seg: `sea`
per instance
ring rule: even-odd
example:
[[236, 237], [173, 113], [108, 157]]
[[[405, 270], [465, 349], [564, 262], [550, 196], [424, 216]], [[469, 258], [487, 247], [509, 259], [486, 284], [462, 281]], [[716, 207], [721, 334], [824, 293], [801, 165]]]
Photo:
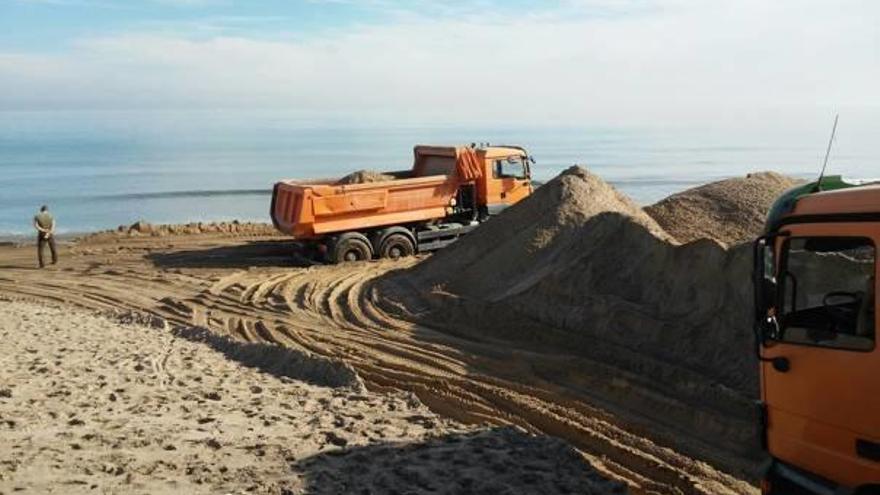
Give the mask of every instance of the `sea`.
[[[143, 219], [155, 223], [234, 220], [268, 222], [271, 187], [279, 179], [339, 177], [357, 169], [400, 170], [411, 167], [413, 146], [418, 143], [441, 144], [491, 143], [525, 145], [536, 161], [532, 174], [537, 181], [547, 181], [571, 165], [579, 164], [598, 174], [639, 203], [648, 205], [670, 194], [714, 180], [768, 169], [804, 178], [817, 177], [827, 145], [830, 121], [811, 126], [750, 128], [717, 127], [710, 122], [699, 125], [603, 125], [599, 123], [532, 125], [525, 123], [468, 124], [448, 123], [376, 123], [354, 119], [314, 119], [272, 111], [113, 111], [73, 110], [65, 111], [0, 111], [0, 238], [32, 236], [31, 220], [40, 205], [46, 204], [55, 215], [59, 232], [71, 234], [113, 228]], [[829, 164], [830, 172], [853, 177], [880, 177], [880, 147], [875, 145], [876, 132], [841, 133]]]

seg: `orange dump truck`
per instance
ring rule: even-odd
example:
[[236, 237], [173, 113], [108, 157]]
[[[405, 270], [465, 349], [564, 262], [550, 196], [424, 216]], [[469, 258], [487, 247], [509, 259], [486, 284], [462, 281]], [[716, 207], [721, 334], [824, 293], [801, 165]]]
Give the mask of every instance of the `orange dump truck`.
[[272, 198], [271, 217], [277, 229], [316, 249], [331, 262], [353, 261], [382, 257], [395, 258], [444, 247], [473, 229], [492, 215], [531, 194], [530, 167], [531, 159], [524, 148], [516, 146], [415, 146], [412, 170], [384, 173], [386, 180], [345, 185], [337, 179], [310, 181], [285, 180], [275, 184]]
[[877, 346], [877, 330], [880, 326], [877, 293], [878, 280], [877, 247], [880, 242], [880, 184], [849, 184], [836, 177], [830, 177], [789, 191], [776, 202], [769, 215], [767, 233], [755, 243], [755, 290], [757, 350], [761, 368], [761, 398], [763, 445], [769, 454], [763, 481], [763, 493], [775, 495], [880, 495], [880, 350]]

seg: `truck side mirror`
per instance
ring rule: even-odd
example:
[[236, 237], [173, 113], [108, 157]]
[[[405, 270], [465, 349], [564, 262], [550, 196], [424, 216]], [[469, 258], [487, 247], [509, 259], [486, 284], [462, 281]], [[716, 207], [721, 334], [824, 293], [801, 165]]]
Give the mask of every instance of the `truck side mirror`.
[[756, 240], [753, 247], [753, 271], [752, 276], [754, 296], [754, 327], [757, 344], [761, 345], [769, 338], [773, 336], [777, 331], [774, 317], [770, 316], [770, 310], [776, 306], [778, 287], [775, 276], [776, 265], [775, 261], [773, 237], [761, 237]]

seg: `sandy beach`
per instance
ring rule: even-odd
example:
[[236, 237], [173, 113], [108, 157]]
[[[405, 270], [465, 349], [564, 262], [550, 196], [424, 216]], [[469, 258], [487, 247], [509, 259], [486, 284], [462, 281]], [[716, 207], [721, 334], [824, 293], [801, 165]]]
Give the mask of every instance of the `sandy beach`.
[[[753, 404], [756, 386], [749, 322], [748, 245], [738, 242], [762, 228], [761, 212], [792, 180], [773, 174], [752, 175], [685, 191], [645, 210], [585, 169], [573, 167], [453, 246], [430, 256], [326, 266], [304, 258], [295, 244], [266, 225], [237, 223], [158, 226], [142, 222], [65, 243], [58, 266], [36, 269], [33, 245], [0, 246], [0, 296], [17, 302], [4, 303], [4, 382], [11, 395], [0, 402], [0, 415], [11, 424], [0, 439], [14, 447], [2, 470], [3, 487], [123, 490], [262, 490], [266, 493], [346, 493], [362, 487], [370, 493], [518, 493], [755, 494], [754, 477], [761, 460]], [[703, 231], [686, 226], [697, 215]]]
[[[74, 404], [89, 402], [96, 436], [95, 411], [120, 410], [104, 391], [119, 373], [133, 373], [132, 382], [156, 375], [130, 406], [135, 411], [172, 410], [161, 417], [171, 425], [145, 448], [145, 459], [172, 443], [179, 453], [191, 448], [203, 458], [222, 455], [197, 441], [219, 433], [197, 421], [207, 413], [222, 424], [228, 399], [231, 418], [221, 452], [251, 456], [244, 445], [278, 445], [227, 467], [276, 474], [226, 478], [203, 476], [214, 488], [281, 487], [304, 493], [346, 493], [349, 482], [377, 487], [373, 493], [386, 493], [385, 483], [403, 483], [402, 491], [473, 493], [478, 485], [426, 488], [410, 470], [424, 444], [454, 460], [462, 443], [426, 440], [433, 435], [473, 436], [489, 442], [549, 438], [578, 455], [572, 486], [591, 488], [554, 488], [536, 478], [534, 493], [591, 493], [593, 480], [602, 480], [599, 493], [625, 485], [630, 493], [753, 494], [755, 470], [761, 460], [755, 441], [751, 353], [728, 352], [729, 346], [747, 347], [745, 316], [747, 271], [737, 269], [743, 250], [721, 239], [682, 244], [597, 178], [575, 169], [466, 239], [436, 256], [321, 266], [302, 257], [289, 239], [272, 234], [271, 226], [198, 225], [158, 227], [145, 224], [88, 236], [63, 247], [59, 266], [36, 270], [33, 246], [0, 246], [0, 296], [23, 303], [48, 302], [66, 309], [47, 311], [42, 324], [20, 323], [28, 328], [57, 328], [71, 307], [163, 329], [122, 330], [140, 350], [105, 337], [108, 332], [86, 333], [82, 345], [116, 362], [130, 367], [78, 372], [97, 395], [85, 401], [65, 401], [59, 415], [85, 415]], [[30, 462], [13, 461], [4, 471], [4, 486], [41, 482], [23, 466], [47, 466], [73, 442], [83, 447], [75, 453], [102, 463], [107, 449], [82, 441], [83, 425], [70, 425], [72, 438]], [[33, 338], [32, 342], [7, 339], [7, 344], [34, 348], [36, 353], [11, 348], [4, 376], [20, 376], [30, 367], [49, 367], [62, 345], [55, 339]], [[480, 276], [476, 266], [465, 270], [443, 265], [468, 261], [470, 253], [491, 252], [488, 261], [522, 279], [530, 293], [486, 286], [492, 279], [431, 278], [438, 274]], [[604, 274], [593, 280], [592, 260], [618, 267], [617, 254], [638, 260], [630, 276], [656, 286], [680, 287], [674, 292], [645, 292], [640, 301], [629, 284], [609, 285]], [[525, 467], [506, 472], [489, 461], [459, 461], [448, 472], [476, 463], [475, 479], [502, 483], [488, 492], [523, 493], [533, 489], [520, 483]], [[356, 447], [361, 452], [388, 456], [387, 466], [370, 471], [337, 465], [340, 459], [321, 451]], [[208, 371], [196, 382], [179, 352], [168, 353], [169, 341], [178, 349], [212, 354], [208, 361], [236, 371]], [[262, 390], [290, 388], [330, 398], [326, 404], [304, 399], [314, 410], [250, 390], [254, 383]], [[741, 235], [743, 230], [760, 228], [760, 221], [734, 226], [744, 216], [729, 208], [712, 214], [718, 231]], [[165, 486], [158, 477], [138, 477], [148, 460], [129, 460], [124, 472], [146, 487]], [[80, 462], [60, 464], [65, 479], [87, 481]], [[679, 295], [704, 291], [702, 311], [693, 313]], [[758, 176], [732, 189], [781, 187]], [[11, 380], [13, 398], [27, 398], [22, 378]], [[303, 467], [306, 458], [331, 469], [321, 476]], [[180, 386], [154, 367], [165, 357]], [[18, 430], [9, 429], [9, 441], [36, 446]], [[241, 350], [241, 345], [275, 349], [268, 366], [261, 351]], [[329, 419], [305, 426], [291, 418], [313, 418], [317, 410]], [[169, 468], [178, 483], [196, 483], [185, 473]], [[229, 387], [219, 401], [204, 397], [216, 388]], [[565, 299], [601, 293], [600, 303]], [[365, 420], [349, 424], [353, 401]], [[376, 416], [398, 418], [380, 427], [370, 426]], [[381, 442], [411, 442], [412, 448], [383, 447]], [[11, 318], [7, 332], [26, 334]], [[546, 466], [537, 470], [555, 479], [562, 476]], [[352, 394], [372, 396], [366, 403], [351, 399]], [[712, 329], [701, 339], [683, 336]], [[766, 208], [746, 203], [739, 210]], [[113, 483], [126, 479], [102, 474]], [[191, 402], [190, 413], [178, 406]]]
[[575, 450], [560, 440], [529, 435], [519, 429], [470, 426], [436, 416], [409, 392], [371, 393], [347, 365], [307, 355], [297, 358], [265, 344], [245, 344], [209, 337], [197, 330], [171, 329], [157, 319], [141, 319], [152, 326], [114, 321], [135, 319], [130, 315], [101, 315], [69, 307], [0, 301], [0, 444], [0, 492], [5, 493], [508, 493], [621, 493], [625, 486], [600, 477]]

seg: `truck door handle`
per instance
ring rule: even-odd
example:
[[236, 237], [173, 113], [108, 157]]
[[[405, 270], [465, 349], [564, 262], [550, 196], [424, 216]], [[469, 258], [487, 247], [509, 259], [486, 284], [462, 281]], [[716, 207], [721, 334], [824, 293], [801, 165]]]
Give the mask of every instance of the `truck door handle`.
[[856, 452], [858, 456], [867, 459], [877, 462], [880, 462], [880, 443], [868, 441], [863, 439], [856, 439]]

